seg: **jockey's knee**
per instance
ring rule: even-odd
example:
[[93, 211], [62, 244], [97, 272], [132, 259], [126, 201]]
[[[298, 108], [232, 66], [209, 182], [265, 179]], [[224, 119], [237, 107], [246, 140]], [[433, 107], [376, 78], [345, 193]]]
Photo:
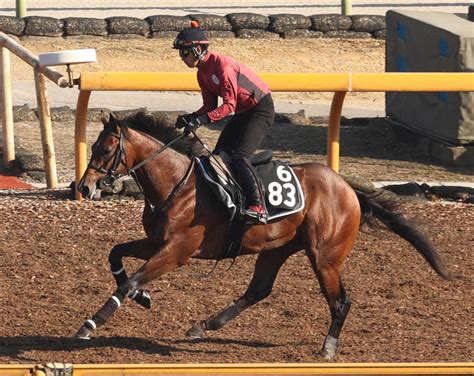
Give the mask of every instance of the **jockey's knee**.
[[233, 161], [238, 162], [245, 162], [246, 164], [250, 164], [250, 162], [249, 160], [251, 156], [248, 152], [244, 150], [238, 149], [239, 150], [234, 150], [231, 154]]

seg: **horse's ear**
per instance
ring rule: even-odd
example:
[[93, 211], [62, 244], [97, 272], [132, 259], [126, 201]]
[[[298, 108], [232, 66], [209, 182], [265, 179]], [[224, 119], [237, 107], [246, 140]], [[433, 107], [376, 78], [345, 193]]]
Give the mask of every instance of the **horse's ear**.
[[114, 114], [111, 112], [110, 111], [109, 118], [109, 122], [113, 124], [117, 124], [117, 121]]
[[101, 114], [100, 118], [102, 123], [105, 127], [109, 121], [108, 117], [107, 119], [107, 114], [102, 110], [101, 109]]
[[110, 115], [107, 119], [107, 114], [103, 111], [101, 111], [101, 122], [102, 122], [104, 126], [104, 130], [109, 130], [113, 132], [117, 130], [117, 129], [120, 125], [116, 118], [115, 117], [112, 112], [108, 114]]

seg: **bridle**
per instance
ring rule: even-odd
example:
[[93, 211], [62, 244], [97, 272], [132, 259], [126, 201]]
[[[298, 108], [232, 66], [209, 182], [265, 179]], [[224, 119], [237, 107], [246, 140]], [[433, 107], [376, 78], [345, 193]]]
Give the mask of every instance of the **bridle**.
[[[180, 180], [173, 188], [170, 194], [160, 206], [158, 209], [147, 200], [142, 187], [139, 182], [135, 172], [141, 167], [152, 160], [182, 138], [187, 136], [189, 133], [184, 132], [160, 148], [151, 155], [131, 168], [128, 168], [127, 158], [124, 146], [124, 136], [122, 130], [119, 134], [112, 132], [105, 133], [104, 136], [111, 135], [119, 140], [118, 144], [111, 159], [113, 159], [112, 165], [108, 169], [96, 166], [91, 163], [89, 163], [88, 167], [105, 174], [105, 176], [99, 180], [98, 184], [101, 188], [110, 187], [118, 180], [126, 176], [132, 176], [136, 182], [139, 188], [144, 195], [150, 207], [153, 212], [163, 212], [169, 207], [176, 196], [182, 189], [190, 176], [195, 164], [194, 158], [192, 158], [189, 166], [183, 177]], [[115, 173], [120, 164], [126, 165], [126, 172], [122, 173]]]
[[[99, 180], [99, 185], [102, 187], [110, 187], [118, 180], [126, 176], [133, 176], [138, 169], [156, 157], [179, 140], [188, 135], [185, 133], [181, 134], [163, 146], [148, 157], [131, 168], [128, 168], [127, 156], [124, 147], [124, 134], [122, 131], [118, 134], [114, 132], [104, 133], [104, 137], [108, 135], [112, 136], [118, 139], [118, 144], [111, 159], [113, 159], [111, 166], [107, 169], [100, 166], [96, 166], [90, 162], [87, 167], [105, 174], [105, 176]], [[126, 167], [126, 172], [122, 173], [116, 173], [117, 168], [122, 164]], [[110, 163], [110, 158], [109, 160], [106, 164]]]
[[[97, 171], [105, 174], [105, 176], [99, 180], [99, 186], [103, 187], [109, 187], [113, 185], [115, 181], [124, 176], [129, 174], [127, 158], [124, 147], [124, 137], [122, 132], [119, 134], [113, 132], [103, 133], [103, 137], [110, 135], [118, 139], [119, 141], [117, 146], [112, 157], [113, 161], [110, 167], [106, 169], [100, 166], [95, 166], [91, 161], [88, 165], [88, 167]], [[123, 174], [116, 174], [116, 169], [122, 164], [127, 168], [127, 173]], [[110, 160], [105, 163], [108, 164]]]

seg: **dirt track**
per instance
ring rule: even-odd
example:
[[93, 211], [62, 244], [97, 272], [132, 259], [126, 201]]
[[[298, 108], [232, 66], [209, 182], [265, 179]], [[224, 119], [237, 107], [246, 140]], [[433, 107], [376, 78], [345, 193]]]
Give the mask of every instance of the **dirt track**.
[[[183, 334], [195, 320], [203, 319], [243, 293], [251, 277], [253, 257], [239, 258], [229, 271], [229, 261], [222, 262], [214, 273], [208, 275], [214, 263], [197, 261], [150, 284], [153, 306], [150, 312], [129, 301], [105, 327], [99, 329], [92, 341], [82, 342], [71, 338], [80, 325], [102, 305], [115, 288], [106, 255], [114, 244], [142, 237], [140, 222], [141, 202], [136, 201], [76, 203], [57, 196], [52, 200], [43, 194], [23, 193], [12, 197], [1, 194], [2, 219], [0, 234], [1, 283], [0, 308], [0, 363], [72, 362], [127, 363], [278, 362], [307, 362], [322, 361], [317, 355], [329, 325], [329, 313], [306, 257], [301, 253], [292, 257], [282, 269], [271, 296], [246, 312], [222, 330], [197, 343], [189, 341]], [[457, 278], [451, 282], [443, 281], [433, 273], [419, 255], [404, 242], [385, 231], [362, 234], [346, 264], [345, 281], [353, 303], [342, 337], [338, 362], [459, 362], [473, 360], [471, 315], [473, 296], [472, 272], [474, 268], [472, 255], [474, 212], [468, 204], [409, 204], [404, 210], [423, 220], [425, 229]], [[125, 267], [131, 271], [140, 264], [128, 260]]]
[[[0, 252], [0, 322], [0, 363], [72, 362], [82, 363], [308, 362], [321, 361], [317, 354], [329, 326], [329, 313], [306, 257], [301, 253], [291, 258], [283, 268], [271, 296], [246, 312], [219, 332], [200, 342], [190, 342], [183, 335], [194, 321], [203, 319], [243, 293], [251, 277], [254, 257], [240, 258], [228, 272], [229, 262], [222, 262], [214, 273], [208, 275], [213, 266], [212, 262], [197, 261], [150, 284], [153, 306], [149, 312], [128, 301], [107, 326], [96, 331], [96, 337], [87, 343], [70, 338], [84, 321], [97, 310], [116, 288], [106, 259], [113, 244], [143, 237], [140, 221], [142, 202], [136, 201], [88, 202], [81, 204], [67, 199], [64, 192], [53, 193], [54, 199], [44, 190], [14, 194], [1, 193]], [[471, 313], [473, 297], [474, 205], [438, 203], [405, 203], [404, 212], [422, 221], [422, 227], [430, 236], [456, 277], [452, 282], [443, 282], [405, 242], [384, 231], [362, 233], [346, 264], [344, 277], [353, 305], [344, 329], [337, 362], [459, 362], [473, 360]], [[347, 138], [342, 164], [344, 172], [380, 179], [394, 177], [414, 180], [424, 177], [469, 180], [472, 176], [467, 170], [455, 171], [432, 165], [424, 157], [408, 154], [410, 147], [394, 145], [383, 133], [370, 140], [362, 127], [343, 130]], [[279, 136], [269, 141], [279, 158], [324, 160], [324, 128], [281, 125]], [[362, 69], [377, 70], [383, 60], [383, 46], [361, 43], [341, 42], [340, 71]], [[324, 72], [333, 67], [330, 52], [336, 53], [337, 45], [323, 49], [316, 48], [321, 41], [309, 43], [294, 52], [291, 63], [309, 70], [305, 62], [327, 62], [317, 67]], [[271, 64], [266, 60], [253, 59], [256, 49], [278, 62], [284, 49], [271, 50], [267, 45], [255, 43], [251, 50], [228, 45], [253, 64]], [[71, 177], [71, 142], [70, 127], [56, 149], [65, 156], [59, 164], [65, 181]], [[128, 48], [120, 41], [124, 53], [104, 63], [127, 56], [131, 59], [139, 53], [152, 59], [156, 46], [139, 50]], [[160, 71], [163, 60], [174, 67], [171, 55], [156, 62]], [[31, 124], [20, 124], [24, 135], [31, 134]], [[141, 264], [131, 260], [125, 264], [129, 271]], [[151, 62], [137, 62], [140, 71]], [[215, 131], [209, 130], [204, 137], [215, 138]], [[384, 141], [382, 150], [373, 148]], [[100, 47], [113, 51], [110, 45]], [[64, 130], [67, 124], [55, 127]], [[44, 51], [54, 49], [43, 45]], [[355, 143], [356, 136], [364, 142]]]

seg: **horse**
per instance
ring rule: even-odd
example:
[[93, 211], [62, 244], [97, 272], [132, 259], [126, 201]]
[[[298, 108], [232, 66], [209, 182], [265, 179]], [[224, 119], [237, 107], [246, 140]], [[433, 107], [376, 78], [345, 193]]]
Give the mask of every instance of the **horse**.
[[[118, 287], [113, 294], [91, 319], [85, 321], [76, 334], [76, 338], [89, 339], [93, 331], [107, 322], [127, 297], [149, 309], [152, 300], [143, 288], [145, 284], [186, 264], [190, 258], [219, 260], [228, 234], [229, 214], [223, 204], [218, 201], [195, 167], [195, 158], [205, 152], [195, 136], [177, 131], [171, 124], [150, 114], [141, 112], [120, 120], [110, 114], [108, 120], [104, 114], [102, 120], [104, 127], [93, 145], [89, 164], [77, 187], [84, 197], [93, 198], [98, 185], [110, 182], [126, 175], [132, 175], [143, 192], [145, 199], [142, 221], [146, 238], [114, 246], [109, 255], [111, 270]], [[425, 259], [438, 275], [445, 279], [450, 279], [450, 275], [432, 244], [411, 222], [396, 211], [392, 202], [354, 188], [340, 175], [327, 166], [317, 163], [303, 163], [291, 165], [300, 182], [305, 198], [304, 208], [300, 211], [267, 223], [247, 227], [243, 236], [240, 255], [258, 254], [252, 278], [245, 293], [226, 307], [192, 326], [185, 334], [194, 339], [205, 337], [206, 332], [220, 329], [244, 310], [269, 296], [280, 268], [291, 255], [304, 250], [329, 307], [331, 322], [320, 353], [324, 358], [331, 359], [335, 356], [340, 334], [351, 304], [341, 277], [341, 268], [356, 240], [361, 224], [377, 219], [391, 231], [409, 242]], [[122, 263], [123, 257], [134, 257], [146, 262], [128, 277]]]

